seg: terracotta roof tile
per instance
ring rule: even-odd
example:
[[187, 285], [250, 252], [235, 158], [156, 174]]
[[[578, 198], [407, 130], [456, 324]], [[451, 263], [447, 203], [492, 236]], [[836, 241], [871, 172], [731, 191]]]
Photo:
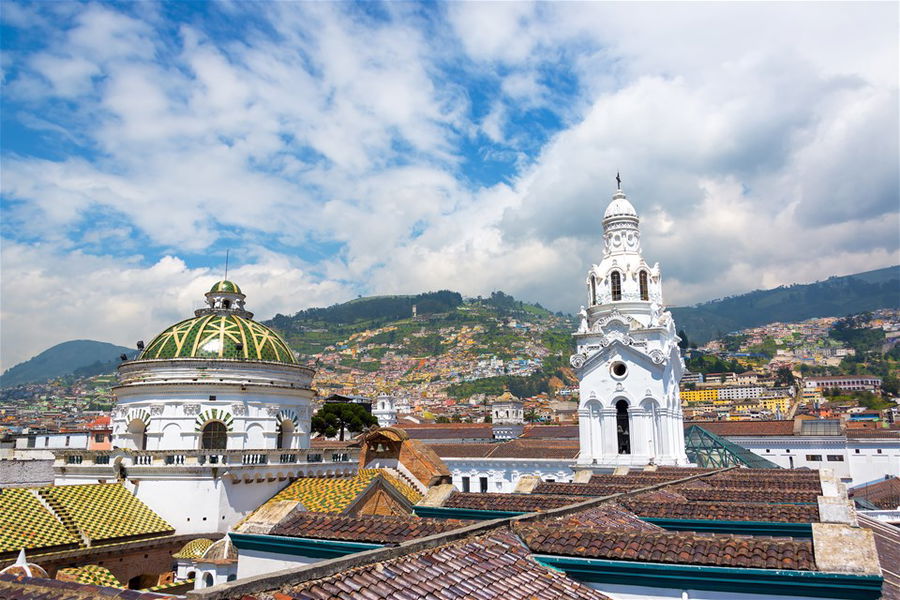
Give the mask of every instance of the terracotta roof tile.
[[648, 485], [639, 483], [633, 484], [623, 483], [614, 485], [608, 484], [572, 483], [548, 482], [542, 482], [535, 487], [533, 493], [537, 494], [556, 495], [583, 496], [605, 496], [635, 490]]
[[575, 503], [581, 500], [580, 498], [531, 494], [485, 493], [473, 493], [455, 492], [448, 497], [442, 506], [450, 508], [463, 508], [481, 510], [489, 510], [523, 512], [531, 512], [542, 511]]
[[586, 509], [554, 520], [568, 526], [595, 527], [593, 528], [609, 529], [661, 531], [661, 527], [642, 520], [633, 512], [616, 503], [608, 503]]
[[579, 425], [533, 425], [525, 428], [521, 437], [526, 439], [531, 438], [558, 439], [572, 439], [577, 440], [579, 436]]
[[484, 536], [474, 537], [379, 563], [345, 571], [337, 575], [282, 589], [283, 597], [307, 600], [335, 600], [347, 598], [365, 598], [369, 600], [405, 599], [452, 600], [467, 598], [483, 600], [609, 600], [606, 596], [567, 577], [563, 573], [538, 565], [516, 536], [504, 529]]
[[882, 600], [900, 600], [900, 573], [896, 567], [900, 562], [900, 531], [895, 527], [870, 518], [861, 514], [858, 516], [860, 526], [872, 531], [884, 579], [882, 590]]
[[429, 444], [428, 447], [434, 451], [440, 458], [483, 458], [488, 456], [495, 448], [496, 444], [490, 443], [458, 443], [454, 444]]
[[530, 439], [528, 440], [513, 440], [499, 444], [495, 444], [495, 449], [490, 453], [489, 458], [553, 459], [574, 459], [580, 450], [578, 441]]
[[271, 535], [389, 544], [440, 533], [462, 527], [471, 522], [452, 519], [446, 520], [391, 516], [347, 516], [318, 513], [300, 512], [279, 524], [272, 530]]
[[423, 424], [421, 425], [403, 425], [403, 430], [413, 439], [427, 440], [432, 439], [484, 439], [489, 440], [493, 439], [493, 430], [491, 424]]
[[895, 477], [881, 481], [849, 490], [847, 495], [851, 498], [856, 498], [865, 499], [881, 509], [889, 510], [893, 510], [900, 506], [900, 478]]
[[816, 503], [819, 493], [806, 491], [798, 491], [784, 490], [761, 487], [755, 489], [741, 488], [688, 488], [684, 486], [679, 486], [678, 492], [691, 501], [733, 502], [758, 503]]
[[658, 502], [641, 499], [624, 499], [621, 503], [639, 517], [651, 518], [743, 521], [809, 523], [818, 522], [819, 518], [817, 505], [771, 504], [752, 504], [709, 502]]
[[520, 524], [514, 528], [532, 552], [565, 556], [665, 563], [707, 565], [730, 567], [795, 570], [815, 570], [812, 541], [775, 538], [661, 531], [637, 531], [603, 530], [582, 527]]

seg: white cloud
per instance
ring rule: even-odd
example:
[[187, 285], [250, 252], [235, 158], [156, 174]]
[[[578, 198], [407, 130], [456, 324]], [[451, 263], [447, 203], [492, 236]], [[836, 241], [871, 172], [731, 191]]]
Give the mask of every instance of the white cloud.
[[[128, 342], [185, 315], [215, 277], [206, 266], [190, 268], [176, 256], [197, 257], [224, 242], [247, 259], [235, 275], [263, 316], [372, 293], [448, 288], [475, 295], [501, 289], [557, 309], [574, 310], [582, 302], [584, 269], [600, 255], [600, 219], [618, 169], [642, 218], [646, 258], [662, 262], [668, 301], [681, 304], [780, 283], [805, 281], [898, 263], [898, 41], [895, 4], [557, 4], [516, 2], [442, 4], [426, 17], [404, 5], [389, 5], [378, 19], [351, 5], [319, 3], [257, 5], [240, 30], [225, 38], [198, 18], [174, 27], [150, 5], [122, 11], [105, 5], [53, 5], [44, 11], [7, 4], [4, 19], [11, 26], [38, 28], [49, 41], [44, 49], [22, 48], [4, 57], [5, 104], [21, 113], [20, 123], [85, 150], [54, 149], [53, 160], [26, 152], [3, 154], [4, 240], [3, 360], [6, 365], [73, 336]], [[468, 169], [507, 153], [517, 156], [516, 167], [485, 188]], [[150, 319], [131, 285], [160, 286]], [[551, 113], [562, 125], [547, 125], [522, 119], [538, 110]], [[493, 148], [466, 148], [480, 133], [494, 143]], [[71, 305], [50, 311], [61, 285]], [[232, 20], [243, 19], [241, 4], [222, 6]], [[309, 264], [287, 257], [293, 251], [322, 258]], [[544, 139], [543, 126], [551, 135], [537, 152], [528, 144]]]

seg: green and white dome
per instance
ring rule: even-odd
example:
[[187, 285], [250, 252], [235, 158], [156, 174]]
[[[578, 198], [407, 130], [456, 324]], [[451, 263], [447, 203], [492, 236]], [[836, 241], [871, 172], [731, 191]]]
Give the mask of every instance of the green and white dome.
[[229, 281], [220, 281], [214, 285], [206, 295], [208, 307], [195, 311], [195, 316], [172, 325], [154, 338], [141, 353], [139, 360], [188, 358], [229, 359], [278, 362], [297, 365], [295, 356], [286, 343], [276, 332], [252, 319], [252, 314], [244, 309], [244, 296], [237, 285]]

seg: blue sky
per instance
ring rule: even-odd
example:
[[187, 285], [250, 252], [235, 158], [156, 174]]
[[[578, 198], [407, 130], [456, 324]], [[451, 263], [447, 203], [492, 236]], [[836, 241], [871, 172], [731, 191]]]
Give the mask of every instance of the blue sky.
[[497, 289], [573, 313], [584, 300], [584, 271], [600, 258], [600, 218], [621, 170], [626, 192], [642, 216], [645, 257], [662, 263], [667, 303], [684, 304], [784, 283], [803, 282], [896, 264], [899, 260], [897, 3], [342, 3], [260, 2], [97, 3], [5, 1], [2, 13], [2, 224], [2, 369], [68, 338], [90, 338], [130, 345], [189, 313], [223, 271], [225, 250], [231, 250], [231, 275], [248, 292], [248, 306], [262, 318], [370, 294], [452, 289], [474, 296]]

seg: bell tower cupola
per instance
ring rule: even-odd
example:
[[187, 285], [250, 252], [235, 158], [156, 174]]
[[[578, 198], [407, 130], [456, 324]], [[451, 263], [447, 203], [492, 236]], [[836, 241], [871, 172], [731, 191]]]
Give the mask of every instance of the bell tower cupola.
[[617, 177], [618, 186], [603, 216], [603, 250], [600, 262], [591, 266], [587, 278], [588, 304], [580, 310], [580, 326], [575, 334], [576, 352], [570, 359], [579, 379], [579, 435], [581, 448], [578, 461], [578, 468], [610, 469], [620, 466], [639, 467], [650, 465], [683, 465], [687, 463], [683, 437], [683, 420], [678, 385], [684, 369], [673, 319], [663, 304], [660, 266], [649, 265], [642, 256], [638, 214], [621, 189], [621, 180]]

